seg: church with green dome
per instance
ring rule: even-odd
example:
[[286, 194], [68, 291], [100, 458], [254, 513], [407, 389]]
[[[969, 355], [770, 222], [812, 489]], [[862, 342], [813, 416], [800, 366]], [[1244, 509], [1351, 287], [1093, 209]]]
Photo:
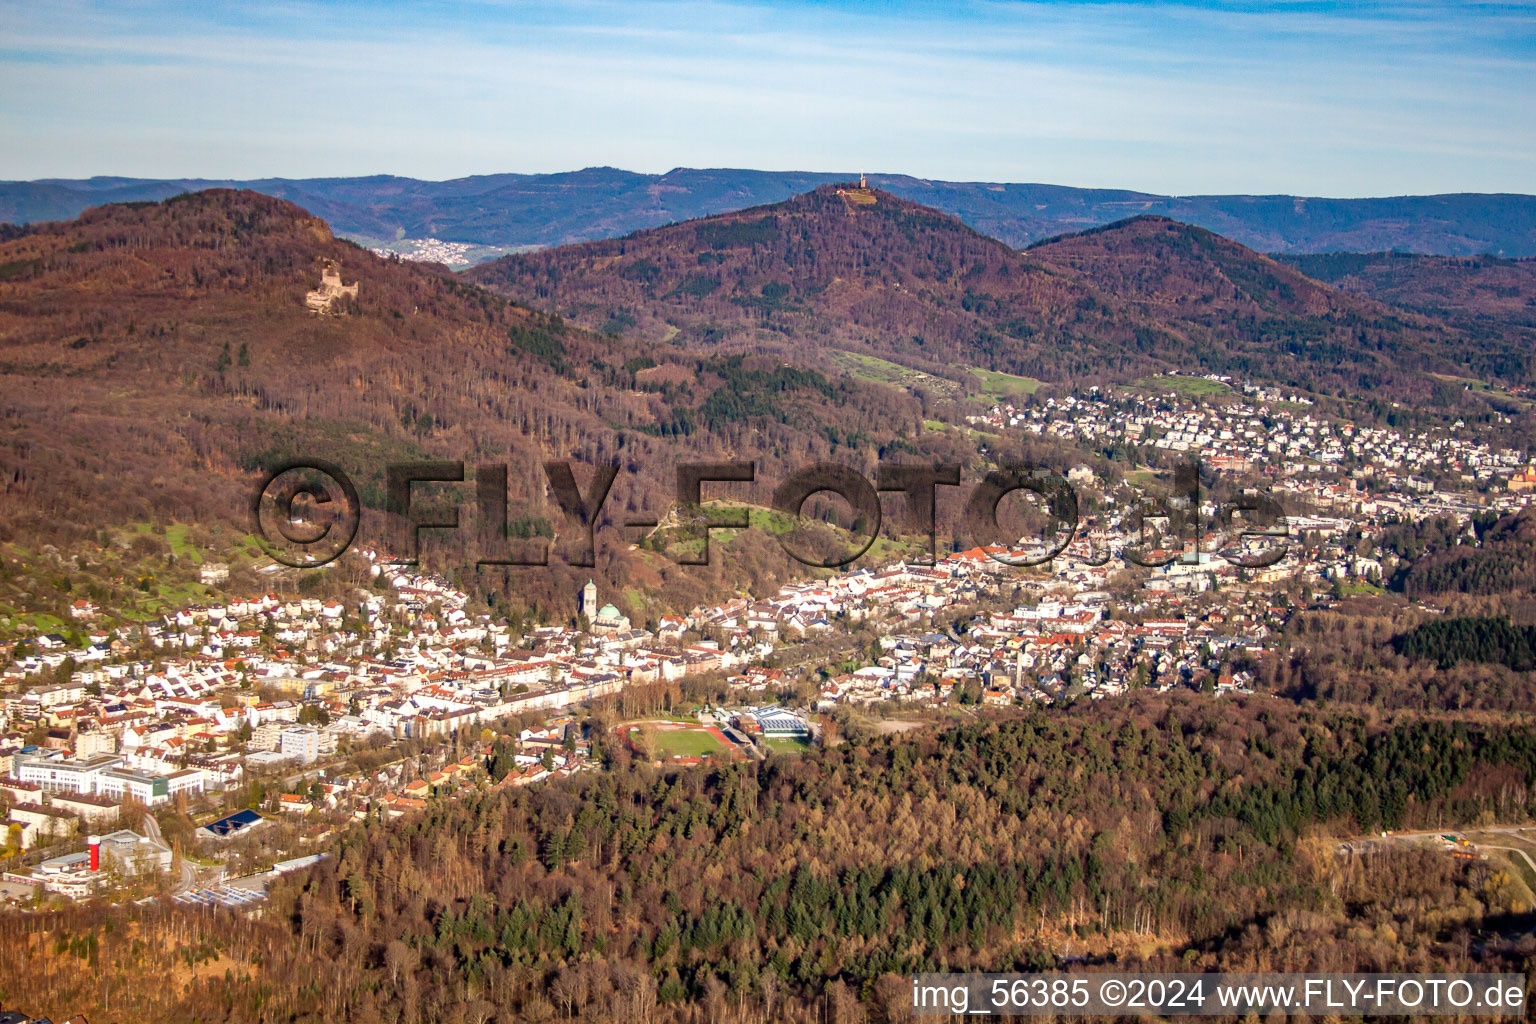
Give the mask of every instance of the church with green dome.
[[606, 603], [597, 608], [598, 592], [595, 582], [590, 579], [582, 588], [580, 598], [580, 607], [593, 633], [611, 633], [627, 631], [631, 628], [631, 621], [613, 603]]

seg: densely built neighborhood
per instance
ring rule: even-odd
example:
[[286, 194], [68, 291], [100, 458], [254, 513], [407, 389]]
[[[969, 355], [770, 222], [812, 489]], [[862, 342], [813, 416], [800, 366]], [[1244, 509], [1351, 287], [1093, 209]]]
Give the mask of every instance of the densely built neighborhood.
[[[1113, 442], [1195, 454], [1218, 470], [1262, 475], [1286, 512], [1284, 558], [1258, 567], [1239, 566], [1242, 544], [1217, 532], [1200, 544], [1157, 537], [1154, 564], [1127, 584], [1125, 550], [1147, 542], [1135, 492], [1107, 486], [1085, 461], [1066, 477], [1095, 500], [1064, 549], [1046, 539], [949, 553], [933, 563], [854, 567], [636, 626], [589, 581], [578, 595], [579, 625], [542, 625], [520, 632], [482, 612], [446, 580], [364, 550], [375, 585], [341, 601], [265, 592], [175, 610], [146, 625], [97, 626], [101, 610], [81, 600], [72, 609], [84, 646], [53, 633], [15, 644], [3, 669], [0, 800], [7, 816], [5, 894], [22, 902], [157, 889], [178, 900], [257, 905], [265, 881], [323, 854], [324, 839], [340, 820], [405, 815], [467, 787], [528, 784], [603, 766], [580, 709], [642, 687], [710, 677], [727, 687], [734, 703], [698, 711], [699, 726], [720, 740], [712, 753], [634, 747], [651, 761], [697, 762], [701, 756], [766, 756], [772, 742], [818, 738], [839, 707], [867, 714], [1100, 699], [1140, 687], [1191, 688], [1218, 696], [1254, 687], [1252, 670], [1300, 603], [1378, 587], [1388, 571], [1370, 539], [1401, 520], [1515, 509], [1529, 501], [1536, 478], [1521, 455], [1460, 438], [1351, 427], [1314, 415], [1305, 400], [1223, 380], [1243, 396], [1227, 405], [1196, 404], [1171, 392], [1149, 402], [1091, 389], [1081, 396], [993, 408], [976, 424], [1098, 446]], [[165, 808], [192, 813], [203, 824], [177, 848], [158, 833], [155, 814]], [[277, 820], [288, 838], [237, 865], [228, 850]], [[224, 583], [226, 567], [204, 563], [203, 582]], [[641, 729], [630, 724], [609, 740], [635, 746]], [[347, 756], [363, 749], [382, 752], [364, 769]], [[869, 642], [849, 649], [855, 630]]]

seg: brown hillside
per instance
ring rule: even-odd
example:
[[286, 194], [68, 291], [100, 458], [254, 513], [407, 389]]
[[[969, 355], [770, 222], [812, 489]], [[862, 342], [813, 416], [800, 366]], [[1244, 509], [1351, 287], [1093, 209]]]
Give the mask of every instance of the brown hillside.
[[[163, 202], [95, 208], [74, 222], [39, 225], [0, 245], [0, 540], [83, 544], [100, 528], [157, 518], [248, 527], [246, 507], [264, 466], [299, 455], [328, 458], [352, 475], [367, 507], [382, 508], [385, 465], [428, 458], [510, 463], [511, 517], [559, 525], [540, 467], [543, 459], [572, 457], [589, 464], [618, 459], [623, 467], [604, 511], [615, 522], [666, 512], [678, 461], [740, 457], [759, 460], [760, 502], [791, 463], [831, 457], [862, 464], [896, 436], [922, 434], [917, 403], [852, 381], [836, 382], [767, 360], [722, 360], [672, 348], [661, 358], [643, 357], [640, 344], [577, 329], [449, 277], [439, 268], [386, 261], [332, 237], [325, 225], [291, 204], [249, 192], [209, 191]], [[668, 563], [642, 570], [621, 532], [609, 533], [600, 571], [662, 589], [675, 578], [680, 599], [697, 600], [738, 584], [729, 567], [682, 571]], [[331, 315], [316, 315], [303, 302], [327, 260], [340, 262], [342, 280], [361, 289]], [[521, 596], [568, 602], [568, 580], [542, 572], [519, 583]], [[472, 535], [473, 477], [459, 492], [465, 536]], [[789, 564], [769, 541], [774, 566], [757, 566], [766, 582]], [[365, 514], [362, 537], [382, 538], [382, 526]]]
[[1028, 252], [1109, 292], [1141, 316], [1162, 321], [1206, 356], [1203, 363], [1248, 376], [1310, 386], [1325, 393], [1366, 394], [1381, 388], [1419, 398], [1431, 387], [1423, 374], [1477, 364], [1486, 354], [1467, 350], [1465, 337], [1444, 323], [1345, 292], [1312, 279], [1293, 268], [1207, 230], [1157, 216], [1143, 216], [1040, 243]]
[[782, 203], [646, 231], [621, 239], [581, 244], [502, 260], [466, 272], [466, 277], [533, 304], [556, 309], [590, 327], [620, 327], [633, 336], [658, 339], [677, 334], [693, 343], [794, 351], [799, 345], [860, 349], [899, 357], [918, 365], [940, 369], [962, 360], [1025, 372], [1043, 365], [1030, 357], [1045, 343], [1066, 344], [1092, 322], [1099, 331], [1111, 328], [1081, 287], [1064, 276], [967, 227], [954, 218], [875, 190], [873, 203], [853, 202], [829, 185]]
[[851, 202], [847, 189], [826, 186], [786, 202], [597, 242], [509, 257], [466, 272], [467, 277], [514, 298], [626, 336], [739, 349], [785, 351], [807, 359], [828, 348], [863, 350], [941, 374], [976, 365], [1064, 382], [1091, 376], [1126, 379], [1169, 367], [1204, 368], [1347, 394], [1388, 389], [1407, 396], [1427, 391], [1424, 371], [1450, 372], [1465, 354], [1456, 331], [1337, 291], [1224, 238], [1162, 218], [1142, 218], [1053, 241], [1022, 253], [975, 232], [951, 217], [875, 190], [873, 203]]
[[1396, 253], [1336, 253], [1280, 257], [1284, 262], [1311, 276], [1348, 292], [1438, 318], [1464, 332], [1487, 363], [1490, 375], [1525, 380], [1531, 376], [1531, 353], [1536, 347], [1536, 259], [1508, 260], [1492, 256], [1466, 257], [1433, 256]]

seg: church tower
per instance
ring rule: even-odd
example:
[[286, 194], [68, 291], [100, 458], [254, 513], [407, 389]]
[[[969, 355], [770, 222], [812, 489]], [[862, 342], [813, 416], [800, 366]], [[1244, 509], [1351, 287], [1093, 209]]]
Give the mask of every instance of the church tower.
[[598, 612], [597, 591], [595, 583], [590, 579], [581, 590], [580, 609], [589, 624], [596, 618]]

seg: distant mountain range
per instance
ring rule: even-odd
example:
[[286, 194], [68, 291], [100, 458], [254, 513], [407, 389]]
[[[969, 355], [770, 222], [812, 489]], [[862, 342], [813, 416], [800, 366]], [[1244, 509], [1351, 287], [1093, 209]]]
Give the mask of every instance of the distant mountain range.
[[[114, 202], [154, 200], [212, 187], [245, 188], [292, 201], [329, 222], [337, 233], [369, 241], [427, 237], [493, 246], [549, 246], [623, 235], [638, 230], [780, 201], [825, 184], [849, 180], [851, 174], [681, 168], [656, 176], [611, 168], [540, 175], [496, 174], [436, 182], [386, 175], [344, 178], [229, 180], [99, 178], [0, 183], [0, 223], [71, 219], [88, 207]], [[956, 216], [970, 226], [1016, 247], [1144, 214], [1159, 215], [1212, 230], [1258, 251], [1287, 254], [1396, 251], [1452, 256], [1490, 253], [1508, 258], [1536, 256], [1536, 196], [1509, 194], [1456, 194], [1355, 199], [1241, 195], [1175, 197], [1123, 190], [1075, 188], [1055, 185], [931, 181], [902, 175], [870, 174], [869, 185]]]

